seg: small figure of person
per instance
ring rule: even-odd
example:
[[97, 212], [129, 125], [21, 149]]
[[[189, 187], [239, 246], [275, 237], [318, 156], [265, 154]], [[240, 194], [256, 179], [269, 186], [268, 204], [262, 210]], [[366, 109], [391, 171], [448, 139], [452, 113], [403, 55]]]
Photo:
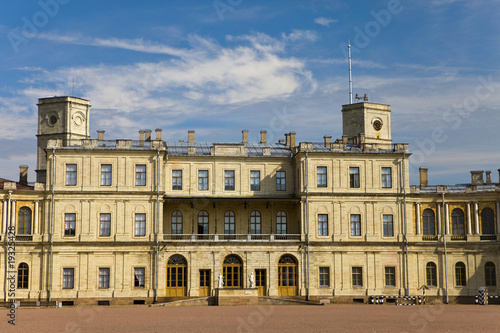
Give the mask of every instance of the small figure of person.
[[255, 282], [255, 277], [253, 271], [250, 276], [250, 288], [254, 288], [256, 287]]
[[220, 273], [218, 277], [218, 288], [223, 288], [224, 284], [224, 278], [222, 274]]

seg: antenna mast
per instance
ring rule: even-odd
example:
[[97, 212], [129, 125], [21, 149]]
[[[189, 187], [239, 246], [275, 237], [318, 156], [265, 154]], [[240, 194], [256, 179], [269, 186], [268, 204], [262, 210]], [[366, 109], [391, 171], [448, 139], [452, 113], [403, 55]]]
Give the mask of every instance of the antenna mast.
[[348, 42], [348, 57], [349, 75], [349, 104], [352, 104], [352, 84], [351, 65], [351, 47], [349, 39]]

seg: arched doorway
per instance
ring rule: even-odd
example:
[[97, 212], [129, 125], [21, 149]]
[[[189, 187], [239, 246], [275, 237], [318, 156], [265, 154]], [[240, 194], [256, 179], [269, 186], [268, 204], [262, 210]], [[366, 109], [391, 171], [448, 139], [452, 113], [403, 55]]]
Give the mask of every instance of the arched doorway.
[[284, 255], [279, 259], [278, 268], [278, 296], [297, 296], [297, 266], [298, 268], [297, 260], [293, 256], [289, 255]]
[[174, 255], [170, 257], [167, 263], [166, 290], [166, 296], [171, 297], [181, 297], [187, 295], [186, 291], [187, 291], [186, 285], [187, 275], [187, 263], [185, 258], [180, 255]]
[[242, 288], [242, 260], [238, 256], [234, 255], [229, 255], [224, 259], [223, 266], [224, 288]]

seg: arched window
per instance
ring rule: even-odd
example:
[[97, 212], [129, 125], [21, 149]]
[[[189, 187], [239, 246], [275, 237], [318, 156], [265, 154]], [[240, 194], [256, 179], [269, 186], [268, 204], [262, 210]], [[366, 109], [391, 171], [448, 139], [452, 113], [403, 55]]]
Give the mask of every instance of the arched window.
[[279, 259], [278, 266], [278, 294], [281, 296], [297, 296], [297, 260], [293, 256], [289, 255], [284, 255]]
[[209, 232], [209, 216], [207, 211], [203, 210], [198, 213], [198, 224], [197, 233], [200, 234], [208, 234]]
[[425, 209], [423, 212], [423, 234], [426, 235], [435, 235], [435, 215], [433, 210], [431, 209]]
[[452, 219], [452, 234], [455, 235], [464, 235], [465, 233], [464, 218], [464, 214], [462, 210], [458, 208], [457, 208], [453, 210], [451, 215]]
[[496, 287], [496, 272], [495, 265], [491, 262], [487, 262], [485, 265], [485, 285], [487, 286]]
[[175, 297], [186, 296], [187, 287], [187, 264], [186, 260], [183, 256], [179, 255], [174, 255], [169, 258], [167, 265], [166, 288], [166, 296]]
[[464, 263], [462, 262], [457, 262], [455, 266], [455, 274], [456, 286], [466, 286], [466, 267]]
[[494, 218], [494, 214], [493, 210], [489, 208], [482, 209], [481, 216], [482, 230], [482, 234], [495, 234]]
[[234, 255], [229, 255], [224, 259], [223, 266], [224, 288], [242, 288], [242, 261], [238, 256]]
[[250, 233], [253, 234], [261, 234], [261, 215], [259, 211], [252, 211], [250, 217]]
[[18, 214], [18, 231], [17, 231], [19, 235], [30, 235], [31, 233], [31, 209], [27, 207], [21, 207]]
[[18, 267], [18, 281], [17, 288], [20, 289], [28, 289], [29, 277], [29, 269], [28, 264], [24, 263], [20, 263]]
[[437, 271], [436, 264], [433, 262], [428, 262], [426, 266], [426, 285], [429, 286], [437, 287]]
[[287, 215], [285, 211], [278, 211], [276, 217], [276, 227], [277, 225], [276, 233], [279, 234], [287, 234]]
[[182, 234], [182, 228], [183, 218], [182, 214], [179, 210], [175, 210], [172, 214], [171, 222], [172, 234]]
[[235, 215], [233, 211], [226, 211], [224, 217], [224, 234], [229, 235], [235, 234]]

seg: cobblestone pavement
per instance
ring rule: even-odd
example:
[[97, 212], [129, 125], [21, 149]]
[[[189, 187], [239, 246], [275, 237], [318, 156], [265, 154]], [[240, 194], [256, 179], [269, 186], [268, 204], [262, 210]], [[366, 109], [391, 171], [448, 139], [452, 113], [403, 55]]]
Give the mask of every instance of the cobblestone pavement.
[[14, 326], [8, 323], [8, 310], [0, 309], [0, 332], [156, 332], [336, 332], [496, 332], [500, 332], [500, 305], [446, 305], [400, 306], [386, 305], [338, 305], [316, 306], [268, 306], [204, 307], [149, 307], [145, 306], [127, 307], [77, 307], [53, 309], [16, 309]]

